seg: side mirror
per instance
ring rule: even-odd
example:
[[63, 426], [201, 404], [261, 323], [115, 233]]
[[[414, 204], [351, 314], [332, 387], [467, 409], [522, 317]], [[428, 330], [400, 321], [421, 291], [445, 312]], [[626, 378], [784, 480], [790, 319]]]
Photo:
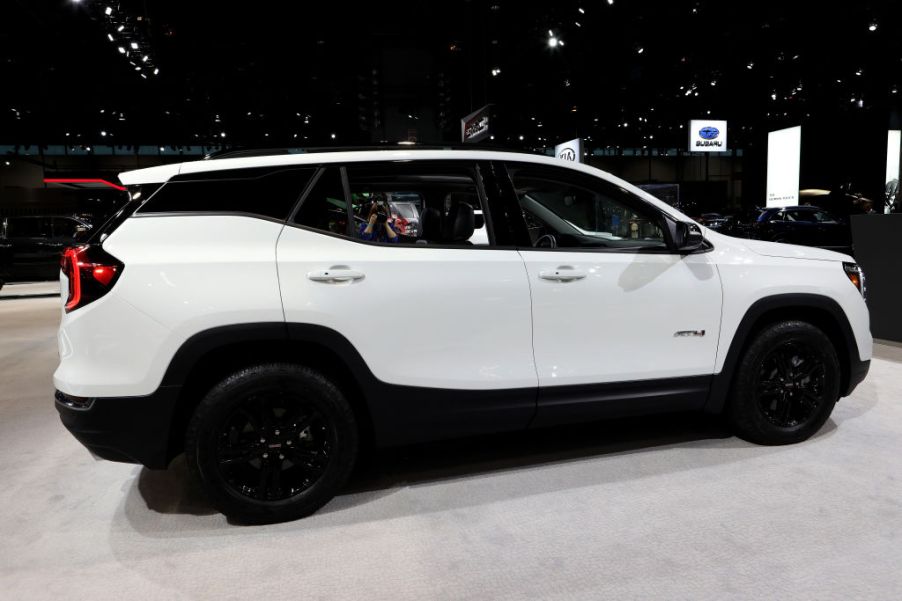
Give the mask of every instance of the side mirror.
[[691, 252], [699, 249], [703, 247], [705, 242], [703, 234], [701, 230], [697, 225], [686, 222], [668, 220], [668, 224], [670, 231], [673, 250], [680, 252]]

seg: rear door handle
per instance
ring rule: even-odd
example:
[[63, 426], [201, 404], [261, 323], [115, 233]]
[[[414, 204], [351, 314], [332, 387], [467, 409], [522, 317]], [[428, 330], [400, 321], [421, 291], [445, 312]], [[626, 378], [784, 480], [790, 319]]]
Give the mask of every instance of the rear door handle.
[[313, 271], [308, 273], [307, 277], [310, 281], [325, 283], [343, 283], [361, 280], [366, 276], [363, 272], [342, 268], [328, 269], [320, 271]]
[[547, 280], [561, 282], [569, 282], [583, 279], [587, 276], [586, 272], [574, 268], [570, 266], [560, 266], [553, 270], [541, 271], [539, 274], [539, 278]]

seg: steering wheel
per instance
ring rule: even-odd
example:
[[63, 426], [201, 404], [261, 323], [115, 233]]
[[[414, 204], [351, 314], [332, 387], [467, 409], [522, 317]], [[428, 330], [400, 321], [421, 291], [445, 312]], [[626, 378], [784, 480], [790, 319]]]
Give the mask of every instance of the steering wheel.
[[537, 239], [533, 247], [540, 248], [557, 248], [557, 241], [555, 237], [550, 234], [546, 234]]

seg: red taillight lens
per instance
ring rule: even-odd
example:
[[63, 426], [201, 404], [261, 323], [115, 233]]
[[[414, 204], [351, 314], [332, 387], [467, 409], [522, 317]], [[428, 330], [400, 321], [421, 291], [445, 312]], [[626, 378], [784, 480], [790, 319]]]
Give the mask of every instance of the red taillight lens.
[[122, 271], [123, 264], [98, 246], [85, 245], [66, 249], [61, 260], [61, 268], [68, 280], [68, 296], [65, 306], [66, 313], [72, 311], [98, 299], [104, 295], [112, 288]]

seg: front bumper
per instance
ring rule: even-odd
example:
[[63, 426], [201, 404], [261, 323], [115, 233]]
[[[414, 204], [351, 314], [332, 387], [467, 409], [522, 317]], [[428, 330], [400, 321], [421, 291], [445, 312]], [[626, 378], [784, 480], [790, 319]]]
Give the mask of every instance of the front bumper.
[[850, 367], [849, 380], [848, 385], [842, 395], [843, 397], [851, 395], [854, 390], [865, 378], [869, 372], [870, 360], [862, 361], [853, 362]]
[[180, 386], [162, 386], [151, 395], [139, 397], [76, 398], [57, 390], [55, 404], [63, 424], [88, 450], [101, 458], [113, 461], [142, 464], [149, 468], [165, 469], [175, 453], [171, 438], [174, 413], [180, 390]]

